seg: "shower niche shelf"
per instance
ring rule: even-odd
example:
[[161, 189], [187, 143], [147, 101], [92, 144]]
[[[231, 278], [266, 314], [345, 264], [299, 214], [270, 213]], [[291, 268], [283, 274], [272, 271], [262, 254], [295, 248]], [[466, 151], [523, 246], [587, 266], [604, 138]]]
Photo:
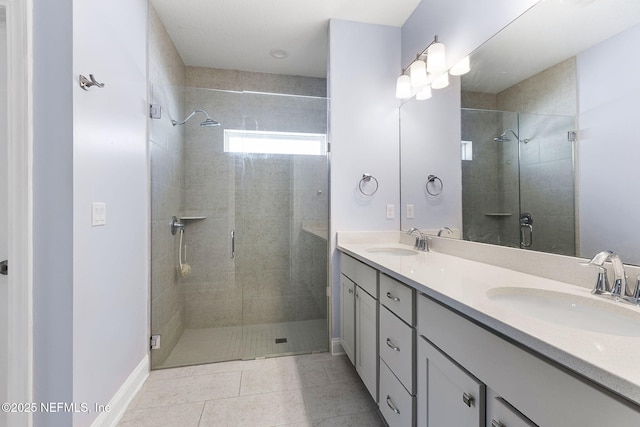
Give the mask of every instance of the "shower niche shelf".
[[493, 217], [497, 217], [497, 218], [501, 217], [505, 217], [512, 216], [513, 214], [509, 212], [487, 212], [489, 213], [484, 213], [485, 216]]

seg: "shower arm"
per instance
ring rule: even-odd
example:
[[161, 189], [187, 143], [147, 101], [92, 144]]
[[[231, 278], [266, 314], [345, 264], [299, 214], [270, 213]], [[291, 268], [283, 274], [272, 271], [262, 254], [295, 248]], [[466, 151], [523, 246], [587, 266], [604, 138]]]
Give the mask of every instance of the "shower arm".
[[174, 126], [179, 125], [183, 125], [197, 113], [199, 112], [204, 114], [208, 119], [212, 120], [208, 113], [203, 110], [199, 109], [196, 109], [183, 120], [184, 121], [178, 122], [172, 119], [172, 125]]

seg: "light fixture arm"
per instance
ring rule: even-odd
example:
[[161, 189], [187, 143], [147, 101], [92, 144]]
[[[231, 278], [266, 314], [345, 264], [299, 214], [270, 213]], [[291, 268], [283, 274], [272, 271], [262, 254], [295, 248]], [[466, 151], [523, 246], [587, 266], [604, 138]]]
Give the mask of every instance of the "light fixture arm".
[[428, 50], [433, 44], [438, 43], [438, 37], [439, 36], [435, 35], [433, 41], [428, 45], [420, 52], [416, 54], [416, 58], [410, 62], [408, 66], [402, 69], [402, 74], [405, 74], [410, 68], [412, 64], [419, 60], [423, 57], [427, 57], [427, 52]]

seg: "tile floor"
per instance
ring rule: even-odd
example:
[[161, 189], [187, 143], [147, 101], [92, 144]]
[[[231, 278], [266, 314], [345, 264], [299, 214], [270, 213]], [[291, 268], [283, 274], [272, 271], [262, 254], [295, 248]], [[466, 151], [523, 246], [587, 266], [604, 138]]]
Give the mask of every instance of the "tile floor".
[[[194, 329], [186, 329], [171, 353], [159, 368], [174, 367], [222, 361], [254, 359], [258, 357], [272, 357], [278, 355], [287, 355], [326, 351], [328, 346], [327, 325], [327, 319], [316, 319], [312, 320], [242, 326]], [[275, 338], [287, 337], [287, 342], [276, 344]]]
[[364, 426], [369, 427], [384, 426], [376, 411], [376, 406], [346, 356], [333, 356], [328, 353], [316, 353], [305, 355], [243, 361], [234, 361], [153, 371], [119, 423], [118, 427], [148, 426], [159, 427], [234, 426], [290, 426], [295, 427]]

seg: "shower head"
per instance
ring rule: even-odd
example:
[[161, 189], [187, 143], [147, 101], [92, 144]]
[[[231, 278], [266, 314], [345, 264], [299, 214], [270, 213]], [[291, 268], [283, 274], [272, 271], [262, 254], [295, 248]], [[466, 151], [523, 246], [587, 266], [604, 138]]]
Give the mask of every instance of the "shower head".
[[206, 111], [200, 109], [196, 109], [190, 114], [182, 122], [177, 122], [176, 120], [172, 120], [172, 124], [173, 126], [186, 124], [185, 123], [197, 113], [202, 113], [207, 117], [204, 121], [200, 123], [200, 126], [205, 127], [213, 127], [218, 126], [221, 124], [210, 117]]
[[[509, 132], [515, 136], [516, 140], [520, 141], [519, 138], [518, 134], [516, 134], [514, 130], [509, 128], [503, 131], [502, 134], [497, 137], [493, 138], [495, 142], [510, 142], [511, 140], [507, 135]], [[530, 139], [524, 139], [526, 140], [520, 142], [528, 143]]]

